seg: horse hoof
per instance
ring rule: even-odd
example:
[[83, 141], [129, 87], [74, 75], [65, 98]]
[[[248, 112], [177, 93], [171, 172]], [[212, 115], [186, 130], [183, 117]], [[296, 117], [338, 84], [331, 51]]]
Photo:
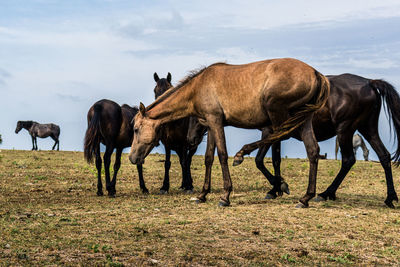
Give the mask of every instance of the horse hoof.
[[97, 196], [103, 196], [104, 195], [102, 191], [97, 191]]
[[228, 201], [221, 199], [220, 200], [218, 204], [219, 207], [226, 207], [230, 206], [230, 205], [229, 201]]
[[160, 193], [161, 195], [165, 195], [168, 194], [168, 190], [160, 189]]
[[300, 204], [299, 202], [296, 206], [296, 208], [308, 208], [308, 206], [307, 206], [300, 202]]
[[186, 192], [184, 193], [189, 195], [194, 193], [193, 189], [187, 189], [184, 191]]
[[314, 202], [324, 202], [328, 200], [323, 197], [319, 195], [314, 199]]
[[289, 195], [290, 195], [290, 192], [288, 184], [286, 182], [282, 182], [280, 187], [281, 191]]
[[111, 198], [115, 198], [116, 197], [115, 193], [113, 194], [109, 194], [108, 197]]
[[277, 197], [272, 194], [268, 193], [267, 193], [265, 197], [265, 199], [274, 199]]
[[149, 194], [149, 193], [148, 189], [145, 189], [141, 191], [143, 192], [141, 193], [145, 194]]
[[236, 156], [234, 157], [233, 166], [235, 166], [239, 165], [243, 162], [244, 158], [241, 156]]
[[385, 202], [386, 206], [392, 209], [395, 209], [395, 207], [392, 202], [391, 200], [385, 200]]

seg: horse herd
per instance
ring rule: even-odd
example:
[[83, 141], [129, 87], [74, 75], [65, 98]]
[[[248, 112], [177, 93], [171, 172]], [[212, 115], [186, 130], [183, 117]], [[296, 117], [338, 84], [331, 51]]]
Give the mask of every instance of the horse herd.
[[[306, 193], [299, 201], [298, 207], [308, 207], [308, 203], [316, 194], [316, 183], [319, 153], [318, 142], [337, 136], [337, 143], [342, 155], [341, 169], [330, 186], [317, 196], [316, 200], [336, 200], [336, 191], [356, 160], [353, 149], [353, 136], [356, 131], [360, 132], [376, 153], [385, 173], [387, 192], [385, 203], [388, 207], [394, 208], [393, 201], [399, 201], [394, 188], [391, 166], [391, 159], [398, 165], [400, 157], [400, 98], [393, 86], [382, 80], [373, 80], [350, 74], [324, 76], [306, 63], [288, 58], [261, 61], [242, 65], [231, 65], [223, 63], [217, 63], [191, 73], [174, 88], [171, 84], [171, 73], [161, 80], [155, 72], [155, 101], [147, 107], [140, 103], [139, 108], [121, 105], [106, 99], [98, 101], [90, 108], [87, 116], [88, 124], [84, 144], [84, 157], [89, 162], [95, 161], [98, 172], [97, 195], [103, 195], [101, 175], [102, 161], [100, 151], [100, 143], [104, 144], [106, 148], [103, 159], [105, 171], [106, 187], [109, 196], [116, 196], [116, 176], [120, 167], [122, 150], [130, 146], [129, 160], [137, 166], [142, 193], [148, 193], [143, 177], [142, 166], [145, 158], [160, 141], [164, 144], [166, 152], [164, 182], [159, 192], [167, 193], [169, 189], [170, 150], [176, 151], [182, 170], [182, 181], [181, 188], [189, 192], [193, 190], [190, 168], [192, 157], [206, 132], [208, 132], [205, 156], [205, 178], [203, 188], [198, 198], [198, 202], [205, 202], [211, 187], [211, 169], [216, 148], [222, 171], [224, 191], [219, 202], [220, 206], [229, 206], [232, 183], [227, 162], [228, 158], [224, 129], [228, 125], [242, 128], [262, 130], [261, 139], [256, 142], [244, 145], [235, 155], [233, 165], [238, 165], [244, 160], [244, 156], [257, 149], [256, 165], [272, 185], [272, 189], [265, 196], [270, 199], [289, 192], [289, 187], [280, 174], [280, 142], [291, 137], [303, 141], [310, 164], [308, 187]], [[387, 151], [380, 138], [378, 131], [378, 121], [383, 100], [386, 104], [386, 109], [390, 124], [396, 136], [397, 148], [393, 156]], [[263, 159], [271, 146], [274, 175], [264, 165]], [[117, 149], [112, 181], [109, 169], [113, 150]]]

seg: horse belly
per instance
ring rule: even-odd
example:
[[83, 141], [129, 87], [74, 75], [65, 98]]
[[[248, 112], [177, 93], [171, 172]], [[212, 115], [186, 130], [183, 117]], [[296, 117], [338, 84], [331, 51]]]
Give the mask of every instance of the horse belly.
[[267, 125], [269, 119], [267, 115], [260, 107], [255, 107], [254, 104], [252, 108], [234, 109], [228, 109], [230, 108], [224, 110], [224, 115], [225, 123], [232, 126], [251, 129], [258, 128], [262, 127]]

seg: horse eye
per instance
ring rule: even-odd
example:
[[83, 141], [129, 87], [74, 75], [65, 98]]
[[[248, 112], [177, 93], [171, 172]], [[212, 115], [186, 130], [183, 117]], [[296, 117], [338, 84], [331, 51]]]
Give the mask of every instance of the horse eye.
[[139, 129], [138, 128], [134, 128], [134, 132], [135, 134], [139, 132]]

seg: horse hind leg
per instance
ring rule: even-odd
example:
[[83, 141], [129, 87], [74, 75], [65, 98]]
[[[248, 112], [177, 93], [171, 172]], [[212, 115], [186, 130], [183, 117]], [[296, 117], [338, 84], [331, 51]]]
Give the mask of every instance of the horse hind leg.
[[53, 151], [58, 143], [58, 141], [57, 137], [56, 137], [53, 135], [51, 135], [51, 137], [55, 142], [52, 148]]
[[35, 139], [33, 135], [31, 136], [32, 142], [32, 149], [30, 150], [35, 150]]
[[101, 174], [102, 162], [100, 154], [100, 146], [98, 145], [95, 152], [96, 160], [97, 178], [98, 178], [97, 187], [97, 195], [99, 196], [103, 196], [102, 185]]
[[112, 186], [110, 179], [110, 172], [111, 156], [113, 152], [114, 148], [112, 145], [106, 145], [106, 150], [104, 154], [103, 160], [104, 162], [105, 172], [106, 188], [108, 192], [109, 197], [115, 197], [115, 193], [117, 193], [113, 191]]
[[387, 187], [387, 197], [384, 202], [390, 208], [394, 208], [393, 201], [398, 202], [398, 197], [394, 187], [393, 180], [391, 165], [391, 158], [390, 154], [385, 147], [380, 139], [379, 134], [376, 127], [370, 127], [366, 129], [359, 130], [364, 137], [370, 144], [378, 156], [380, 162], [384, 170], [385, 174], [386, 181]]

